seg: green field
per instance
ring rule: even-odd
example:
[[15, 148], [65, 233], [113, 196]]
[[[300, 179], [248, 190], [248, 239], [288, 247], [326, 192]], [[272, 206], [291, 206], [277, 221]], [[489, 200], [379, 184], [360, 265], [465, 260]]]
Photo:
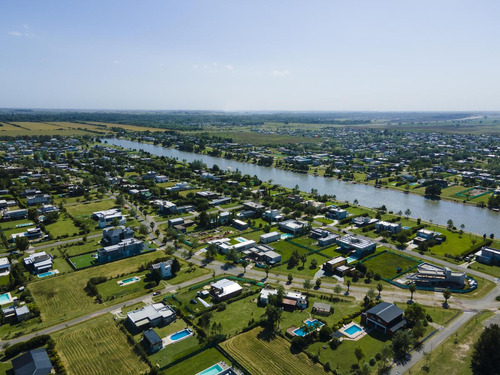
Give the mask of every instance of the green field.
[[230, 365], [230, 361], [223, 356], [218, 350], [214, 348], [210, 348], [190, 358], [165, 370], [161, 371], [161, 374], [168, 375], [176, 375], [180, 374], [185, 375], [193, 375], [198, 373], [204, 370], [221, 361], [224, 361]]
[[106, 315], [53, 334], [60, 355], [69, 374], [76, 375], [106, 375], [125, 374], [136, 375], [145, 372], [149, 367], [133, 351], [132, 347], [127, 341], [126, 337], [117, 326], [110, 315]]
[[[394, 253], [386, 252], [382, 252], [369, 259], [361, 262], [366, 266], [368, 270], [372, 270], [376, 274], [380, 274], [380, 276], [384, 278], [391, 279], [399, 274], [403, 273], [411, 268], [416, 266], [422, 262], [414, 260], [398, 255]], [[398, 273], [396, 269], [401, 268], [402, 271]]]
[[78, 236], [80, 229], [75, 226], [72, 219], [68, 217], [61, 216], [57, 222], [50, 224], [45, 227], [47, 231], [53, 239], [60, 238], [61, 236], [68, 235], [69, 237]]
[[305, 353], [293, 354], [290, 350], [290, 344], [285, 339], [278, 336], [271, 340], [259, 339], [260, 327], [252, 330], [234, 337], [222, 343], [221, 347], [225, 350], [246, 368], [252, 375], [284, 374], [296, 375], [299, 374], [324, 374], [325, 372], [321, 366], [312, 362]]
[[96, 202], [80, 203], [81, 204], [67, 206], [66, 209], [72, 216], [76, 218], [84, 216], [90, 216], [93, 212], [105, 210], [115, 207], [115, 202], [110, 199], [100, 201]]
[[142, 264], [146, 263], [159, 257], [161, 254], [150, 253], [83, 270], [31, 283], [29, 287], [40, 309], [43, 322], [39, 325], [38, 329], [84, 315], [90, 312], [100, 310], [108, 304], [98, 304], [94, 302], [94, 298], [87, 295], [84, 289], [88, 280], [92, 277], [99, 276], [115, 277], [121, 274], [125, 274], [133, 272]]

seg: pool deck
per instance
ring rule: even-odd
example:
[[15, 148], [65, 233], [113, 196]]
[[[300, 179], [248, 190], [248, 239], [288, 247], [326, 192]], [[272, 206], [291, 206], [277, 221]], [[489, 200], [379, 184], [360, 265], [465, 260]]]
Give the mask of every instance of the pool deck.
[[193, 336], [194, 334], [193, 330], [189, 328], [185, 328], [185, 329], [189, 329], [191, 331], [190, 334], [183, 337], [179, 339], [175, 340], [170, 339], [171, 336], [174, 335], [179, 332], [183, 331], [184, 329], [173, 333], [162, 339], [163, 347], [164, 347], [171, 344], [176, 343], [183, 340]]
[[221, 361], [217, 363], [196, 374], [197, 375], [201, 375], [206, 371], [217, 365], [219, 365], [222, 369], [219, 373], [224, 371], [230, 368], [230, 367], [225, 361]]
[[14, 300], [11, 295], [10, 292], [5, 292], [7, 293], [3, 293], [2, 295], [7, 294], [9, 298], [9, 300], [7, 301], [0, 302], [0, 305], [8, 304], [13, 302]]
[[[364, 337], [368, 332], [362, 326], [357, 323], [353, 322], [352, 322], [348, 324], [339, 329], [339, 332], [343, 334], [345, 336], [344, 340], [353, 341], [357, 341]], [[345, 331], [348, 329], [353, 326], [357, 326], [362, 328], [362, 330], [358, 331], [351, 335]]]
[[123, 281], [128, 279], [125, 279], [117, 281], [118, 285], [123, 286], [129, 285], [137, 282], [141, 280], [142, 279], [138, 276], [134, 276], [135, 280], [124, 283]]
[[50, 272], [54, 272], [50, 275], [47, 275], [41, 276], [39, 273], [38, 278], [43, 278], [56, 275], [57, 274], [59, 274], [59, 270], [56, 269], [56, 270], [49, 271], [46, 273]]

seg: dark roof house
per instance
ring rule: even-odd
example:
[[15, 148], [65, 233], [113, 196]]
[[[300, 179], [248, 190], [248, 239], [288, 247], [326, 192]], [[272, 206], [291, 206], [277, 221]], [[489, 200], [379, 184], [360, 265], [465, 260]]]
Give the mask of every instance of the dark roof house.
[[363, 313], [361, 319], [362, 323], [368, 326], [373, 326], [387, 334], [394, 334], [399, 329], [406, 325], [406, 321], [403, 317], [403, 310], [395, 305], [387, 302], [382, 302]]
[[30, 351], [12, 360], [13, 369], [15, 375], [47, 375], [51, 373], [52, 369], [52, 364], [45, 349], [43, 348], [39, 348]]

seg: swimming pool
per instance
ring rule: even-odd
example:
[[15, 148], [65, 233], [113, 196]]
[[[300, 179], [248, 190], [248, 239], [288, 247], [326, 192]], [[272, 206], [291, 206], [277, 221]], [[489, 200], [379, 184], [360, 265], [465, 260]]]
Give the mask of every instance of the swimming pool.
[[118, 281], [118, 283], [120, 286], [127, 285], [133, 283], [134, 283], [140, 280], [140, 279], [141, 278], [133, 276], [135, 277], [132, 277]]
[[351, 263], [358, 260], [358, 258], [352, 257], [347, 257], [346, 259], [347, 263]]
[[0, 305], [6, 304], [12, 302], [12, 298], [10, 294], [11, 293], [2, 293], [4, 294], [0, 294]]
[[346, 333], [350, 336], [352, 336], [359, 332], [361, 332], [363, 329], [357, 325], [353, 324], [344, 331]]
[[216, 364], [208, 368], [203, 371], [198, 373], [197, 375], [215, 375], [221, 372], [224, 369], [218, 364]]
[[234, 239], [239, 242], [241, 242], [239, 243], [245, 242], [248, 240], [242, 237], [239, 237]]
[[57, 273], [59, 273], [55, 270], [51, 270], [53, 271], [49, 271], [44, 273], [38, 274], [38, 277], [41, 278], [53, 275]]
[[169, 336], [170, 340], [175, 341], [177, 341], [186, 337], [192, 335], [192, 331], [188, 329], [183, 329], [185, 330], [179, 331]]
[[288, 233], [284, 233], [286, 234], [282, 234], [281, 237], [282, 240], [286, 240], [285, 239], [293, 237], [293, 235]]
[[293, 333], [298, 336], [302, 337], [308, 334], [324, 325], [325, 324], [321, 322], [316, 319], [314, 320], [307, 320], [304, 322], [306, 327], [312, 327], [313, 329], [309, 331], [305, 329], [305, 327], [304, 326], [294, 330]]

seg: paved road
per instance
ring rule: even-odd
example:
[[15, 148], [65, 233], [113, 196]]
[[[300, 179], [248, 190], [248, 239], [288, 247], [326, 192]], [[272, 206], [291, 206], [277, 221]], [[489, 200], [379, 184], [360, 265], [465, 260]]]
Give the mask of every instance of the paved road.
[[389, 373], [390, 375], [403, 374], [409, 370], [414, 365], [420, 360], [421, 360], [426, 352], [430, 352], [452, 335], [463, 325], [473, 318], [477, 313], [477, 311], [466, 311], [455, 319], [447, 326], [441, 329], [429, 339], [425, 342], [422, 350], [417, 352], [417, 351], [412, 352], [410, 360], [402, 364], [395, 364], [391, 369]]

